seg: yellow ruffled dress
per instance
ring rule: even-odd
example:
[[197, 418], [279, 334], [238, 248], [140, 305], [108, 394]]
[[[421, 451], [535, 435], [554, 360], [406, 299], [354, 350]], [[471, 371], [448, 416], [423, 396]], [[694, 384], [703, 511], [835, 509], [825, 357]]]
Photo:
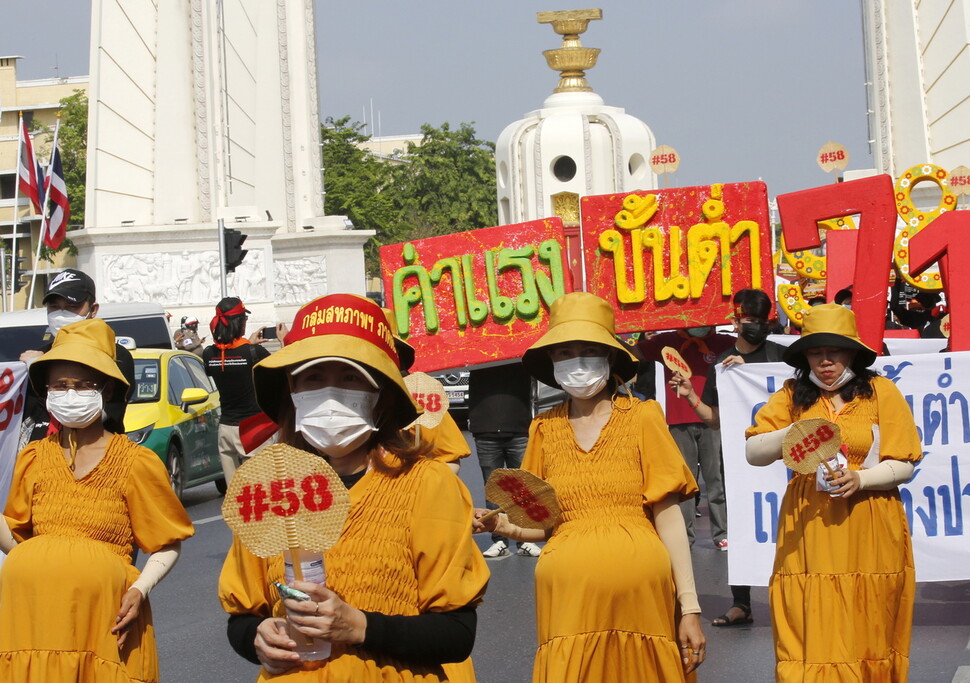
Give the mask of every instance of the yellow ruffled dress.
[[674, 493], [682, 500], [697, 493], [696, 483], [668, 430], [658, 403], [620, 400], [620, 407], [633, 406], [627, 410], [615, 409], [589, 453], [578, 446], [568, 419], [568, 402], [535, 418], [522, 467], [549, 482], [555, 489], [563, 516], [538, 560], [535, 577], [538, 645], [532, 681], [554, 683], [586, 681], [685, 681], [675, 624], [679, 614], [669, 556], [649, 516], [649, 506]]
[[[790, 479], [780, 511], [775, 564], [769, 589], [776, 654], [776, 680], [784, 682], [894, 682], [907, 680], [915, 587], [915, 573], [909, 527], [897, 488], [890, 491], [859, 491], [846, 500], [817, 491], [815, 475], [795, 475]], [[878, 424], [880, 435], [879, 458], [919, 462], [923, 451], [908, 404], [893, 383], [882, 376], [873, 379], [874, 395], [868, 399], [857, 398], [843, 406], [835, 416], [822, 400], [798, 415], [793, 408], [791, 380], [756, 414], [755, 425], [747, 430], [747, 436], [778, 430], [800, 419], [817, 418], [833, 419], [840, 426], [843, 443], [847, 446], [849, 469], [860, 469], [873, 443], [872, 426]]]
[[[444, 463], [423, 458], [406, 473], [393, 478], [371, 469], [350, 490], [351, 508], [339, 540], [325, 555], [326, 585], [355, 608], [391, 615], [414, 615], [430, 612], [450, 611], [481, 601], [489, 578], [489, 571], [471, 536], [472, 504], [468, 490]], [[274, 677], [261, 668], [258, 681], [412, 681], [425, 683], [476, 680], [471, 662], [420, 668], [356, 646], [334, 644], [330, 659], [320, 662], [306, 662], [302, 667]], [[218, 595], [227, 613], [285, 617], [285, 611], [272, 583], [284, 581], [282, 555], [267, 560], [253, 556], [235, 538], [221, 572]]]
[[113, 628], [121, 599], [140, 573], [130, 560], [133, 543], [147, 554], [194, 534], [191, 522], [171, 488], [165, 468], [155, 453], [130, 441], [124, 434], [111, 436], [103, 459], [84, 477], [76, 479], [55, 436], [31, 443], [19, 454], [5, 511], [6, 520], [18, 542], [0, 568], [0, 681], [87, 682], [158, 681], [158, 665], [150, 603], [145, 600], [120, 652]]

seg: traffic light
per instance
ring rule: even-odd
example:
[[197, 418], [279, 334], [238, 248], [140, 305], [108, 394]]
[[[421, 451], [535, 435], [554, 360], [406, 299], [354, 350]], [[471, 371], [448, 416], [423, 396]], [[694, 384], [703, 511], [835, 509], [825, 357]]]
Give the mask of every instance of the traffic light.
[[234, 272], [236, 267], [240, 265], [248, 252], [241, 247], [248, 237], [240, 231], [233, 229], [224, 229], [225, 264], [226, 272]]
[[14, 258], [13, 269], [14, 267], [14, 279], [13, 284], [14, 292], [18, 292], [27, 285], [28, 279], [23, 269], [23, 264], [27, 257], [19, 256]]

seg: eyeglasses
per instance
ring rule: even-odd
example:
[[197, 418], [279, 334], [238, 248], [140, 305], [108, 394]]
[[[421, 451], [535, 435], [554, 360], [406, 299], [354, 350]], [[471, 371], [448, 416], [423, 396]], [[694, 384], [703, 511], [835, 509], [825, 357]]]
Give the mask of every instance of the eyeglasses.
[[48, 394], [56, 398], [61, 398], [65, 397], [68, 391], [75, 391], [79, 397], [92, 398], [98, 395], [102, 392], [103, 388], [97, 381], [89, 380], [83, 380], [72, 382], [59, 380], [47, 385]]

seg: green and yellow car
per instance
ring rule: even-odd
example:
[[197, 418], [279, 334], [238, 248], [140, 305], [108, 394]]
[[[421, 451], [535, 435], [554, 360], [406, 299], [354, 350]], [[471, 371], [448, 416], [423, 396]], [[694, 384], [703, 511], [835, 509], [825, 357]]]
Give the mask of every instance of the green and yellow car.
[[226, 485], [218, 454], [217, 438], [220, 413], [220, 396], [211, 380], [205, 373], [201, 359], [192, 353], [158, 349], [136, 349], [131, 351], [135, 368], [135, 385], [125, 415], [125, 430], [131, 440], [153, 450], [166, 464], [174, 492], [181, 497], [184, 489], [214, 481], [219, 492], [224, 494]]

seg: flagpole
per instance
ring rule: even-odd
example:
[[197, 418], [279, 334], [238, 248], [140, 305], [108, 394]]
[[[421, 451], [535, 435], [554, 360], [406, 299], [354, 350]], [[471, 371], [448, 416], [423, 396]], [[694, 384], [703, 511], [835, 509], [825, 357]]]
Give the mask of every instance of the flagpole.
[[[32, 272], [30, 288], [25, 308], [29, 308], [33, 300], [37, 271], [41, 250], [48, 224], [48, 211], [50, 190], [45, 186], [44, 199], [42, 209], [42, 218], [34, 260]], [[57, 149], [60, 120], [60, 114], [58, 114], [55, 129], [53, 143], [48, 168], [53, 169], [54, 156]], [[50, 178], [50, 172], [48, 172], [46, 177]]]
[[[19, 223], [19, 210], [20, 162], [23, 151], [22, 146], [23, 114], [19, 112], [17, 144], [17, 173], [15, 179], [15, 193], [13, 211], [12, 245], [11, 250], [11, 273], [9, 295], [9, 306], [5, 302], [4, 310], [13, 311], [15, 307], [14, 302], [16, 269], [15, 262], [17, 251], [17, 235]], [[3, 287], [6, 289], [6, 282]]]

